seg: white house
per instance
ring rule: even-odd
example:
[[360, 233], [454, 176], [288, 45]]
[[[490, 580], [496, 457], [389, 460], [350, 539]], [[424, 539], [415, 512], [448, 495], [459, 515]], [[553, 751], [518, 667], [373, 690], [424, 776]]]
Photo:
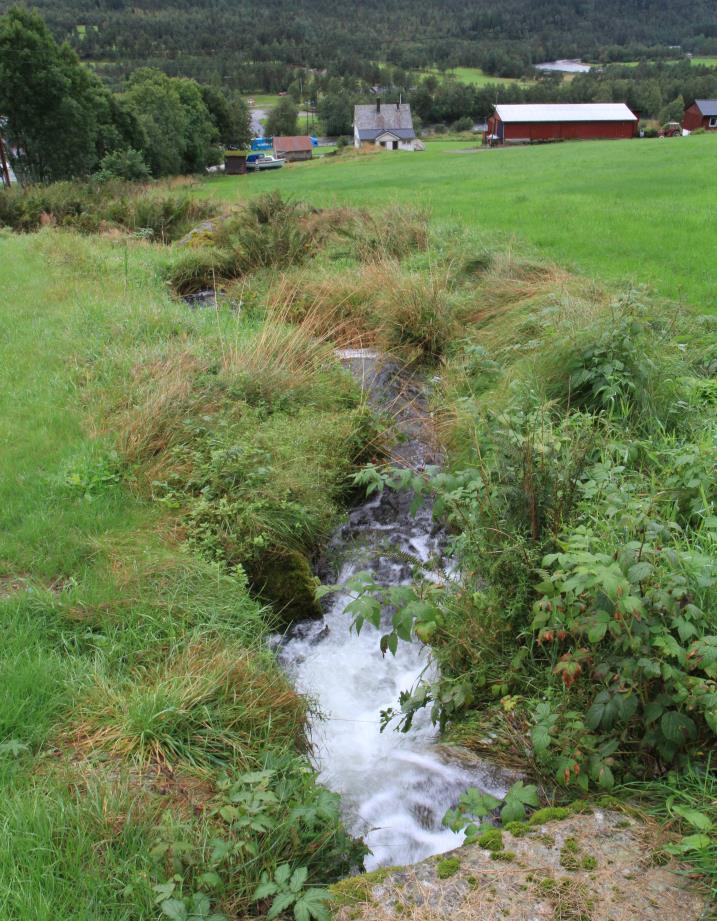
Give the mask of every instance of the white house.
[[382, 105], [379, 98], [374, 104], [364, 105], [356, 105], [354, 109], [354, 147], [359, 148], [365, 146], [379, 146], [389, 150], [424, 150], [424, 145], [417, 139], [414, 131], [410, 105], [403, 103], [391, 103]]

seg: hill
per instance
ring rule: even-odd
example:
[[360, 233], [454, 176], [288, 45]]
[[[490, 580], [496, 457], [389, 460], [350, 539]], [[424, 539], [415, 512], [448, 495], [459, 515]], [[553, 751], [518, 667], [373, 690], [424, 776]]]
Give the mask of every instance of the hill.
[[[35, 0], [34, 6], [44, 15], [57, 38], [67, 39], [86, 60], [123, 64], [156, 63], [175, 73], [247, 82], [251, 90], [249, 65], [260, 63], [324, 68], [342, 62], [342, 72], [361, 73], [381, 59], [412, 69], [436, 64], [481, 66], [498, 75], [513, 76], [539, 60], [577, 55], [623, 59], [650, 46], [677, 46], [704, 53], [717, 52], [717, 10], [709, 0], [610, 0], [604, 3], [557, 0], [508, 0], [481, 0], [469, 5], [454, 0], [379, 3], [374, 0], [359, 4], [345, 0], [306, 0], [299, 8], [286, 0], [253, 0], [240, 4], [232, 0], [53, 0]], [[13, 4], [2, 0], [0, 13]]]

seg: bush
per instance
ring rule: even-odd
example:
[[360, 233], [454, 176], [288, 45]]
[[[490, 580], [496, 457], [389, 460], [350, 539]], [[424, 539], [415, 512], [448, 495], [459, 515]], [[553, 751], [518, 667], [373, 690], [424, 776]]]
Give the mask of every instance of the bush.
[[101, 182], [113, 179], [119, 179], [127, 181], [147, 181], [150, 177], [150, 171], [141, 152], [129, 147], [128, 149], [115, 151], [106, 154], [100, 163], [100, 170], [97, 177]]
[[466, 116], [455, 121], [452, 125], [451, 130], [458, 133], [472, 131], [474, 122], [470, 117]]

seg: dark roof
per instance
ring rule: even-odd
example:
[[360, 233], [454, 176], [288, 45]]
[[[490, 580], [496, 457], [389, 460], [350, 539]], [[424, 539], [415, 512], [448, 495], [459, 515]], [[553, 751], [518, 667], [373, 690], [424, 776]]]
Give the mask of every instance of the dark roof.
[[354, 109], [354, 125], [358, 132], [360, 140], [374, 140], [383, 133], [389, 132], [401, 140], [412, 140], [415, 136], [412, 119], [410, 105], [390, 103], [382, 104], [378, 102], [370, 105], [356, 105]]
[[304, 152], [313, 150], [310, 136], [275, 136], [273, 139], [273, 146], [275, 151], [290, 152]]
[[694, 101], [699, 110], [704, 117], [717, 117], [717, 99], [698, 99]]

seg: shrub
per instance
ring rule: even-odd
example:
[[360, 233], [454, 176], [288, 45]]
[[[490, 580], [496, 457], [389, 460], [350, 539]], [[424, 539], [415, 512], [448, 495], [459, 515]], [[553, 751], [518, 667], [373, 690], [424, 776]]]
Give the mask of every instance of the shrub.
[[105, 155], [100, 163], [100, 170], [97, 177], [101, 181], [113, 179], [119, 179], [127, 181], [147, 181], [150, 177], [150, 171], [141, 152], [131, 148], [113, 151]]
[[451, 130], [455, 132], [467, 132], [472, 130], [474, 122], [470, 117], [464, 116], [455, 121], [451, 126]]

